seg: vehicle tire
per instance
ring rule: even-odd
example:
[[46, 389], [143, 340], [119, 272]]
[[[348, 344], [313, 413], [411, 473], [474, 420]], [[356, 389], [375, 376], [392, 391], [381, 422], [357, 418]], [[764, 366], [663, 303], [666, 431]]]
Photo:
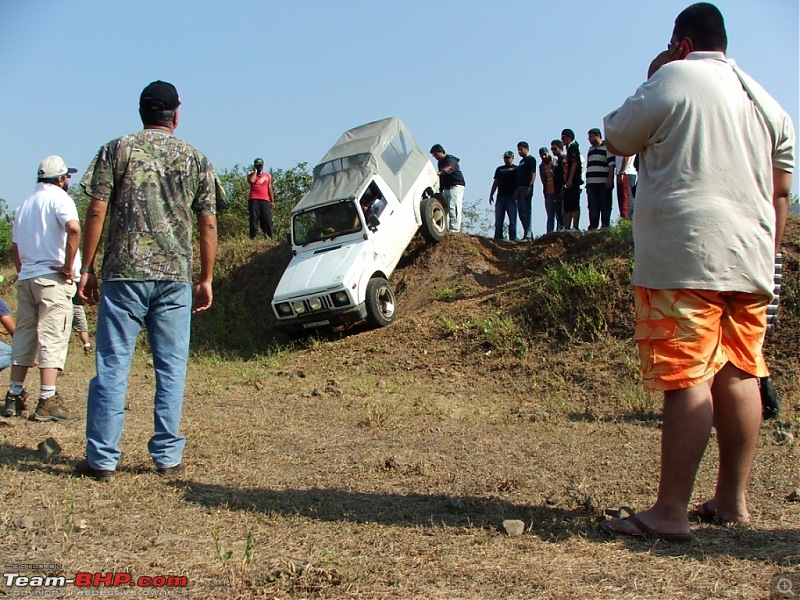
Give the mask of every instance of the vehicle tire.
[[374, 277], [369, 281], [366, 292], [366, 296], [367, 322], [374, 327], [384, 327], [392, 323], [396, 317], [396, 299], [390, 283], [385, 279], [381, 277]]
[[422, 200], [420, 207], [422, 222], [420, 229], [423, 236], [428, 242], [434, 243], [442, 241], [447, 234], [447, 215], [442, 202], [436, 195]]

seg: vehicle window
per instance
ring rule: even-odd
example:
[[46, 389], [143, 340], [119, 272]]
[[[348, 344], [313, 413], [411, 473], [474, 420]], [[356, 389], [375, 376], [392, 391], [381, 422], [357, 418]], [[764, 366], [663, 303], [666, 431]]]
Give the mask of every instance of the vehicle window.
[[357, 232], [362, 229], [362, 223], [360, 219], [354, 202], [342, 202], [337, 204], [325, 206], [299, 213], [293, 217], [293, 228], [295, 244], [302, 245], [321, 240], [332, 239], [341, 235]]
[[356, 168], [365, 165], [369, 158], [370, 154], [358, 154], [331, 160], [316, 166], [314, 172], [315, 177], [319, 177], [332, 174], [338, 172]]
[[382, 159], [394, 174], [398, 174], [405, 162], [411, 154], [411, 148], [402, 131], [399, 131], [381, 155]]
[[361, 209], [364, 214], [367, 223], [370, 224], [370, 216], [379, 217], [386, 207], [387, 203], [377, 184], [373, 180], [364, 192], [359, 201]]

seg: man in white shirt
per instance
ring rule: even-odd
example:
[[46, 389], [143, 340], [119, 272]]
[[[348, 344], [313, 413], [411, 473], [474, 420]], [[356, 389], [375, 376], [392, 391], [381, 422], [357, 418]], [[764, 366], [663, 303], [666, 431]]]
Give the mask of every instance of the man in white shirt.
[[775, 253], [783, 235], [794, 166], [794, 131], [786, 113], [763, 89], [726, 58], [727, 36], [722, 15], [713, 4], [698, 2], [678, 15], [668, 49], [652, 61], [647, 80], [621, 107], [604, 118], [606, 143], [613, 154], [627, 156], [639, 153], [639, 176], [634, 223], [634, 269], [631, 281], [635, 287], [637, 339], [645, 389], [664, 391], [660, 482], [656, 502], [649, 510], [600, 524], [605, 533], [685, 542], [691, 540], [687, 509], [699, 465], [714, 424], [719, 450], [719, 470], [714, 497], [696, 507], [698, 517], [740, 524], [749, 522], [746, 494], [762, 413], [758, 379], [769, 374], [762, 353], [768, 305], [772, 297]]
[[40, 372], [41, 388], [38, 405], [31, 418], [36, 421], [68, 421], [76, 418], [64, 405], [56, 390], [57, 373], [63, 369], [68, 347], [72, 317], [72, 298], [76, 291], [75, 280], [80, 278], [80, 260], [78, 250], [81, 229], [75, 203], [66, 192], [71, 174], [77, 169], [68, 168], [60, 156], [49, 156], [40, 163], [35, 193], [21, 204], [14, 215], [12, 255], [17, 271], [17, 309], [16, 328], [12, 342], [12, 361], [9, 390], [5, 398], [4, 417], [15, 416], [26, 410], [26, 395], [24, 384], [29, 368], [38, 363]]

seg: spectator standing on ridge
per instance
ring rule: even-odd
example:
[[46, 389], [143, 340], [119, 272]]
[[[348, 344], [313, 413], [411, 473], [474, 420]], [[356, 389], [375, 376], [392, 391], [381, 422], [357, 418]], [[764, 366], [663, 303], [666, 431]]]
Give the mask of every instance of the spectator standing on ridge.
[[249, 207], [249, 229], [250, 239], [255, 239], [260, 225], [261, 230], [265, 237], [273, 237], [273, 217], [274, 194], [271, 174], [264, 170], [264, 161], [260, 158], [255, 158], [252, 170], [246, 178], [250, 186], [248, 203]]
[[563, 164], [564, 178], [563, 198], [564, 210], [564, 223], [565, 229], [579, 231], [581, 186], [583, 182], [580, 150], [573, 131], [569, 129], [563, 129], [561, 136], [561, 141], [565, 148], [566, 157]]
[[494, 240], [504, 240], [503, 228], [506, 215], [508, 216], [508, 232], [510, 241], [515, 241], [517, 232], [517, 206], [514, 196], [516, 184], [516, 173], [517, 167], [514, 163], [514, 153], [507, 150], [503, 155], [504, 164], [496, 168], [489, 197], [489, 204], [494, 203], [494, 195], [497, 191], [497, 201], [495, 205], [495, 217]]
[[523, 232], [522, 239], [533, 239], [532, 226], [532, 196], [536, 173], [536, 160], [529, 152], [529, 144], [524, 141], [520, 141], [517, 146], [517, 150], [520, 157], [520, 161], [516, 171], [517, 177], [516, 182], [517, 188], [515, 194], [519, 215], [523, 228]]
[[65, 421], [77, 419], [76, 415], [67, 410], [56, 388], [57, 373], [63, 369], [68, 349], [72, 311], [71, 299], [76, 292], [75, 280], [79, 277], [80, 255], [78, 250], [81, 229], [75, 203], [67, 193], [70, 176], [78, 170], [68, 167], [60, 156], [49, 156], [40, 163], [35, 193], [23, 202], [14, 215], [12, 255], [17, 271], [17, 310], [16, 327], [12, 343], [12, 361], [9, 390], [5, 398], [4, 416], [16, 416], [26, 409], [24, 384], [29, 368], [38, 362], [41, 388], [38, 405], [31, 418], [36, 421]]
[[635, 161], [635, 157], [631, 156], [625, 157], [617, 156], [615, 160], [617, 176], [616, 186], [619, 212], [621, 219], [632, 219], [633, 215], [636, 183], [637, 181], [637, 172], [634, 165]]
[[757, 379], [768, 375], [762, 352], [768, 306], [773, 295], [775, 255], [783, 237], [794, 166], [794, 131], [788, 115], [761, 86], [726, 58], [727, 38], [723, 17], [715, 5], [703, 2], [691, 5], [677, 16], [669, 46], [651, 62], [648, 78], [622, 106], [604, 118], [607, 148], [617, 156], [639, 153], [641, 166], [637, 195], [634, 234], [635, 337], [639, 346], [645, 389], [664, 392], [660, 480], [655, 504], [643, 512], [601, 523], [602, 531], [612, 534], [677, 541], [692, 540], [687, 510], [699, 466], [714, 425], [719, 452], [718, 473], [713, 498], [696, 506], [698, 517], [742, 524], [751, 520], [745, 498], [763, 413]]
[[557, 226], [560, 226], [560, 220], [558, 214], [560, 208], [556, 192], [553, 159], [546, 147], [541, 147], [539, 151], [541, 162], [539, 168], [540, 179], [542, 183], [546, 214], [546, 232], [549, 233], [553, 232]]
[[[101, 147], [80, 184], [91, 199], [86, 218], [82, 275], [79, 291], [85, 302], [96, 303], [100, 299], [96, 339], [96, 376], [89, 382], [86, 435], [86, 458], [75, 464], [75, 473], [103, 481], [112, 477], [121, 455], [119, 443], [123, 428], [127, 381], [138, 334], [145, 324], [153, 359], [156, 384], [154, 403], [154, 431], [147, 448], [160, 476], [178, 476], [184, 469], [182, 458], [186, 439], [179, 433], [189, 348], [191, 314], [208, 309], [212, 303], [212, 279], [217, 247], [216, 206], [224, 206], [224, 192], [210, 162], [203, 154], [173, 135], [178, 124], [180, 99], [173, 84], [156, 80], [145, 87], [140, 96], [139, 111], [144, 130], [113, 140]], [[198, 284], [192, 289], [192, 212], [196, 213], [199, 231], [200, 271]], [[109, 224], [102, 266], [103, 292], [100, 296], [93, 263], [107, 215]]]
[[613, 201], [613, 191], [615, 175], [615, 157], [605, 148], [599, 128], [589, 129], [588, 136], [590, 147], [587, 155], [586, 174], [586, 189], [588, 202], [589, 220], [589, 230], [597, 229], [599, 225], [603, 227], [609, 227]]
[[449, 219], [449, 232], [461, 232], [462, 213], [465, 181], [459, 165], [459, 158], [446, 153], [441, 144], [434, 144], [429, 152], [437, 161], [438, 173], [440, 180], [440, 189], [447, 204]]
[[560, 139], [555, 139], [551, 141], [551, 150], [553, 157], [553, 163], [554, 185], [557, 197], [557, 230], [563, 230], [565, 226], [563, 193], [564, 195], [564, 177], [566, 157], [564, 153], [564, 149], [563, 144]]

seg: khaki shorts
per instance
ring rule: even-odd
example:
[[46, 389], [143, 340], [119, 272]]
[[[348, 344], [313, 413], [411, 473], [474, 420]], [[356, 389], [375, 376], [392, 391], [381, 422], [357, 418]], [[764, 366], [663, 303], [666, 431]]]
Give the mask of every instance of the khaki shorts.
[[766, 377], [768, 372], [762, 353], [762, 346], [766, 331], [766, 311], [770, 300], [769, 296], [738, 292], [719, 292], [703, 290], [657, 290], [635, 286], [635, 300], [636, 326], [634, 338], [638, 342], [644, 387], [649, 390], [660, 391], [688, 388], [710, 379], [729, 361], [743, 371], [755, 377]]
[[76, 332], [88, 332], [88, 324], [84, 306], [75, 304], [73, 304], [73, 313], [72, 330]]
[[67, 353], [73, 314], [72, 298], [76, 290], [76, 286], [73, 282], [67, 283], [64, 274], [53, 274], [17, 282], [17, 304], [16, 327], [12, 343], [12, 365], [31, 366], [38, 360], [39, 368], [52, 368], [63, 369]]

